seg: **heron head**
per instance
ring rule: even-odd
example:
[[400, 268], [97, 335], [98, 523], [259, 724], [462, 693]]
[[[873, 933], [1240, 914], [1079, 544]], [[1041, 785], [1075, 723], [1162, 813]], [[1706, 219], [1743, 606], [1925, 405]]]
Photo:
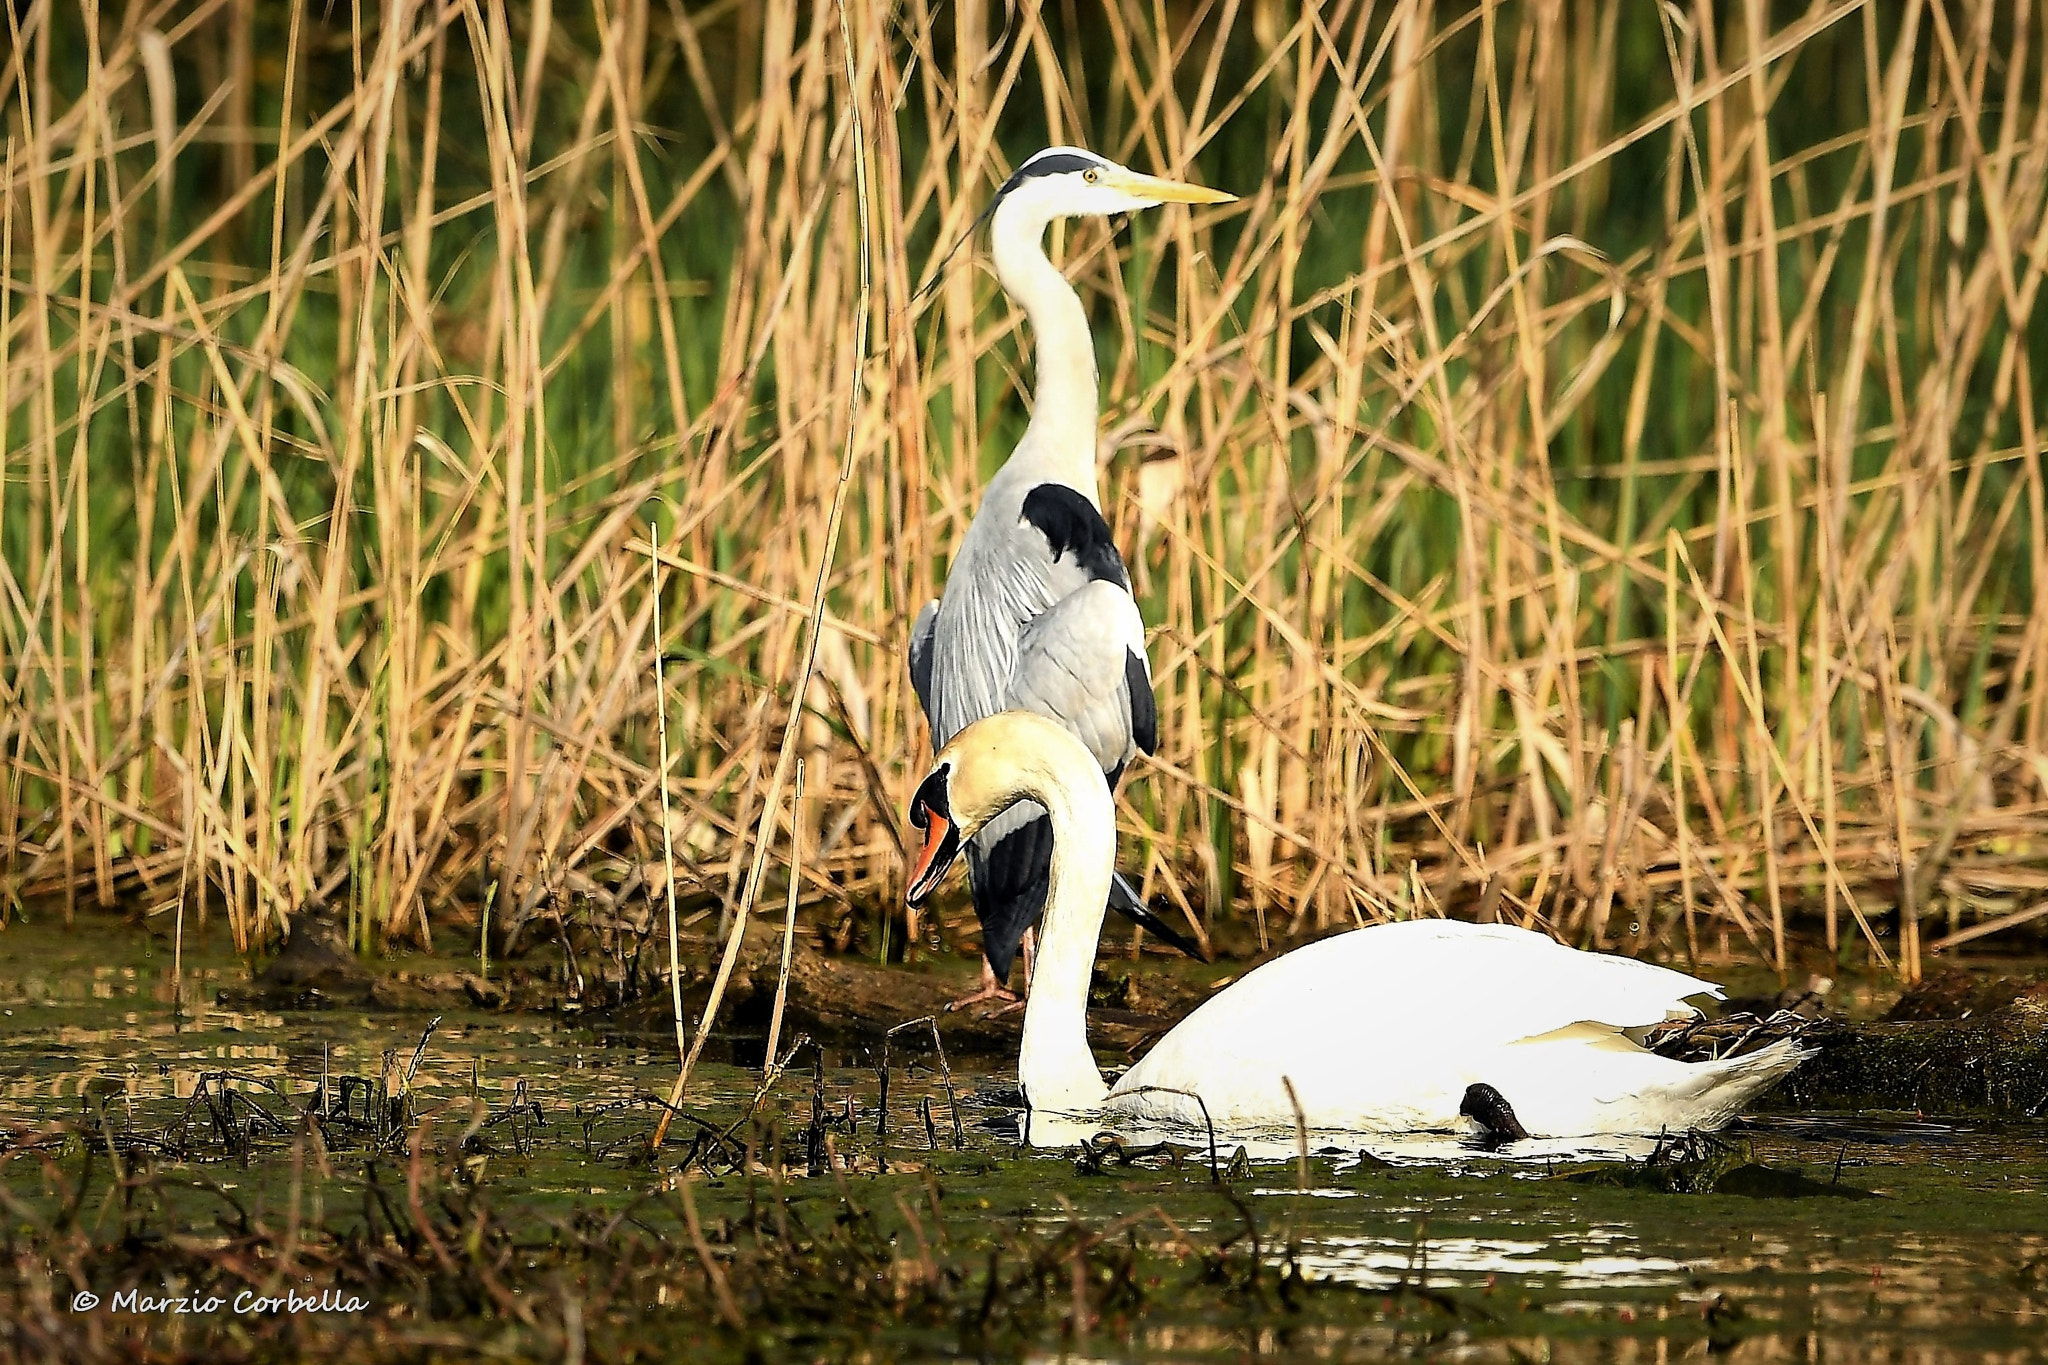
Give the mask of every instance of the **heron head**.
[[1012, 711], [994, 714], [965, 728], [941, 750], [910, 803], [909, 822], [922, 833], [923, 845], [912, 867], [905, 898], [913, 905], [923, 904], [937, 888], [967, 842], [989, 822], [1020, 801], [1041, 797], [1060, 783], [1103, 780], [1093, 757], [1062, 725], [1034, 713]]
[[1230, 202], [1237, 197], [1229, 193], [1136, 172], [1082, 148], [1058, 146], [1043, 150], [1023, 162], [999, 190], [991, 209], [1006, 208], [1046, 221], [1062, 217], [1107, 216], [1155, 207], [1167, 203], [1208, 204]]

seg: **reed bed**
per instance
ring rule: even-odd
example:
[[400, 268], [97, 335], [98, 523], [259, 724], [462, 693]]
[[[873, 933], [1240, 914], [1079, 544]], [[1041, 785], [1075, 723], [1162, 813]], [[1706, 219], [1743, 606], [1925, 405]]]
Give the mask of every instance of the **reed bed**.
[[[1241, 204], [1058, 229], [1055, 248], [1090, 304], [1103, 378], [1102, 496], [1150, 624], [1163, 747], [1126, 782], [1122, 858], [1149, 891], [1228, 944], [1266, 946], [1356, 921], [1441, 912], [1511, 918], [1605, 947], [1788, 964], [1803, 943], [1915, 975], [1929, 950], [2048, 929], [2048, 639], [2037, 589], [2048, 554], [2037, 396], [2048, 340], [2034, 309], [2048, 258], [2048, 32], [2023, 0], [1628, 5], [1240, 0], [957, 6], [848, 0], [845, 13], [792, 0], [294, 3], [47, 0], [8, 7], [0, 255], [1, 886], [9, 913], [73, 913], [82, 902], [225, 918], [245, 948], [324, 899], [365, 947], [596, 913], [651, 928], [669, 878], [697, 915], [736, 905], [800, 823], [806, 922], [844, 946], [900, 952], [901, 810], [929, 752], [903, 663], [906, 634], [1025, 418], [1031, 338], [972, 250], [944, 259], [1016, 161], [1056, 140], [1239, 192]], [[792, 813], [776, 776], [800, 665], [810, 680], [794, 735], [810, 779]], [[872, 312], [858, 337], [863, 207], [870, 218]], [[667, 824], [655, 721], [667, 705]], [[854, 108], [871, 174], [855, 194]]]

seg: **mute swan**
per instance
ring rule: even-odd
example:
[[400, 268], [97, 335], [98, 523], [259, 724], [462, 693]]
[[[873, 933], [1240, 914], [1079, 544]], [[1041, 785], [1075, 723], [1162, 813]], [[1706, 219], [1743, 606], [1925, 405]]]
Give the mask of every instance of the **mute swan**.
[[[1112, 788], [1134, 754], [1155, 748], [1154, 703], [1142, 621], [1129, 591], [1129, 578], [1100, 507], [1097, 480], [1098, 383], [1093, 342], [1079, 296], [1042, 248], [1045, 229], [1054, 218], [1115, 215], [1169, 203], [1207, 204], [1230, 201], [1234, 195], [1137, 173], [1081, 148], [1051, 147], [1031, 157], [1001, 186], [984, 217], [992, 219], [992, 257], [998, 280], [1029, 317], [1037, 342], [1035, 401], [1029, 423], [1013, 453], [992, 480], [948, 572], [943, 598], [922, 608], [911, 631], [909, 671], [937, 748], [974, 720], [1007, 709], [1028, 709], [1061, 721], [1086, 743]], [[1042, 809], [1024, 802], [982, 828], [968, 845], [970, 885], [985, 948], [981, 988], [953, 1007], [991, 998], [1015, 999], [1002, 985], [1044, 902], [1051, 838]], [[1201, 957], [1200, 947], [1154, 916], [1122, 878], [1111, 878], [1110, 906], [1184, 952]]]
[[1085, 1009], [1115, 845], [1114, 810], [1095, 759], [1061, 726], [1033, 714], [1007, 711], [969, 725], [944, 748], [913, 799], [910, 820], [925, 836], [906, 894], [920, 902], [941, 880], [966, 839], [1021, 800], [1045, 807], [1052, 824], [1051, 886], [1019, 1053], [1019, 1086], [1033, 1111], [1163, 1121], [1200, 1129], [1206, 1117], [1220, 1134], [1293, 1126], [1296, 1116], [1284, 1082], [1291, 1081], [1307, 1127], [1371, 1132], [1454, 1131], [1471, 1119], [1502, 1136], [1564, 1137], [1716, 1128], [1810, 1053], [1789, 1038], [1741, 1057], [1698, 1063], [1666, 1059], [1640, 1047], [1625, 1031], [1696, 1013], [1685, 1000], [1722, 994], [1715, 985], [1646, 962], [1570, 949], [1523, 928], [1426, 919], [1362, 929], [1307, 945], [1259, 967], [1194, 1011], [1112, 1087], [1105, 1086], [1087, 1042]]

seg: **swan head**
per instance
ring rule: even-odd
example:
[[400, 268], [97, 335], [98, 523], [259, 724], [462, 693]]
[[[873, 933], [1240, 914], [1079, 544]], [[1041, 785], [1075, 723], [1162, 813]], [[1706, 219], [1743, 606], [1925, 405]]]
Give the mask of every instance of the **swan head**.
[[1045, 149], [1024, 161], [998, 191], [989, 211], [1021, 216], [1042, 224], [1062, 217], [1107, 216], [1151, 208], [1166, 203], [1211, 204], [1233, 201], [1237, 196], [1196, 185], [1139, 173], [1082, 148], [1058, 146]]
[[1054, 788], [1082, 780], [1103, 781], [1095, 760], [1078, 740], [1059, 723], [1034, 713], [1011, 711], [989, 716], [966, 727], [936, 755], [932, 769], [916, 791], [909, 808], [910, 825], [922, 832], [923, 846], [911, 870], [906, 900], [920, 906], [937, 888], [967, 842], [991, 820], [1020, 801], [1041, 798]]

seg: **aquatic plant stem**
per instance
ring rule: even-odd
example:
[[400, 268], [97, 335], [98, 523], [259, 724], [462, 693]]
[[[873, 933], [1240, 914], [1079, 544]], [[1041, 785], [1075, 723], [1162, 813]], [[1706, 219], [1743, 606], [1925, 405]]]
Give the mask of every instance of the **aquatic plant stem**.
[[649, 518], [649, 532], [652, 621], [659, 770], [657, 784], [660, 796], [672, 1010], [680, 1064], [687, 1069], [688, 1059], [680, 978], [679, 940], [675, 898], [675, 870], [669, 786], [670, 759], [666, 722], [666, 696], [660, 604], [660, 551], [657, 519]]
[[488, 941], [491, 913], [499, 885], [498, 881], [494, 880], [487, 886], [480, 917], [479, 940], [480, 974], [481, 980], [488, 981]]
[[187, 886], [189, 881], [189, 857], [182, 868], [174, 925], [174, 947], [172, 1013], [174, 1021], [182, 1019], [182, 948]]
[[691, 1189], [691, 1181], [687, 1173], [677, 1186], [692, 1246], [714, 1291], [720, 1314], [729, 1326], [737, 1330], [745, 1328], [745, 1321], [732, 1295], [728, 1280], [712, 1252], [704, 1234]]
[[802, 803], [805, 777], [805, 762], [801, 757], [796, 762], [791, 802], [792, 818], [790, 824], [790, 859], [783, 939], [778, 981], [771, 1017], [763, 1063], [764, 1081], [774, 1074], [780, 1033], [785, 1011], [792, 958], [801, 874]]
[[691, 1071], [700, 1055], [733, 969], [765, 867], [781, 791], [788, 776], [803, 715], [803, 705], [816, 664], [826, 604], [826, 586], [841, 530], [857, 445], [868, 337], [871, 294], [871, 240], [869, 175], [860, 110], [861, 90], [844, 0], [837, 2], [848, 90], [847, 115], [851, 137], [859, 231], [859, 284], [853, 326], [846, 437], [813, 589], [804, 655], [791, 693], [786, 724], [775, 767], [759, 813], [752, 867], [734, 915], [722, 960], [692, 1042], [652, 1138], [654, 1149], [662, 1145], [675, 1108], [681, 1103]]

